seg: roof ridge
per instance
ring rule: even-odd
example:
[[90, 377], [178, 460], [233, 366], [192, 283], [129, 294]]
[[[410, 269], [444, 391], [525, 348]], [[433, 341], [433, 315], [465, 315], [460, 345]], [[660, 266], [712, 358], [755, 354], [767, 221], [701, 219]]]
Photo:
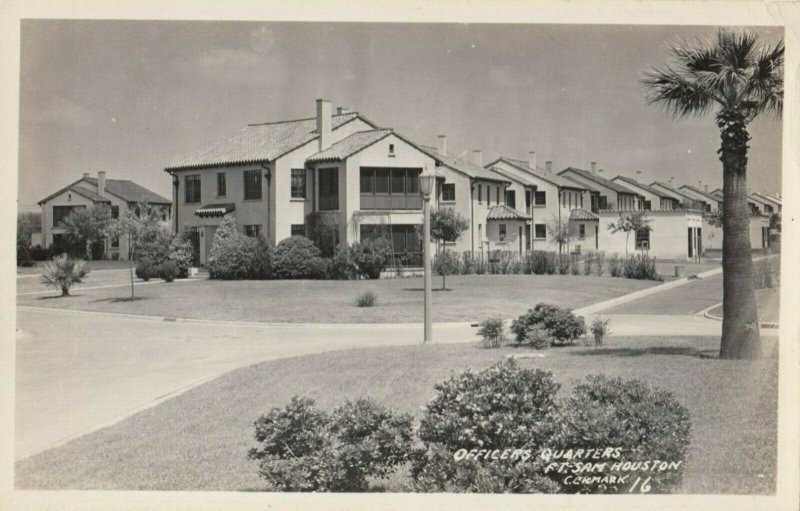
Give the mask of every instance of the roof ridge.
[[[313, 120], [316, 120], [316, 116], [312, 117], [295, 119], [276, 121], [269, 121], [261, 123], [250, 123], [246, 125], [249, 127], [272, 125], [286, 123], [301, 122]], [[332, 117], [344, 116], [349, 115], [358, 115], [358, 111], [351, 111], [351, 112], [332, 114]]]

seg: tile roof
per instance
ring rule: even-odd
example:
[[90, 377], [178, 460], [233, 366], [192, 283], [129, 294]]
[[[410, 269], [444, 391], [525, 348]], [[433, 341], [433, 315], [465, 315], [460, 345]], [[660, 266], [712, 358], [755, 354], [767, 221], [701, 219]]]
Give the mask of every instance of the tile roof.
[[95, 202], [111, 202], [108, 198], [103, 197], [99, 195], [94, 191], [87, 188], [75, 185], [70, 187], [69, 186], [69, 190]]
[[[636, 186], [649, 192], [660, 197], [674, 198], [666, 193], [657, 189], [652, 188], [648, 185], [639, 182], [634, 179], [624, 176], [616, 176], [612, 181], [619, 179], [631, 186]], [[619, 186], [625, 187], [625, 183]]]
[[[491, 165], [500, 161], [505, 162], [537, 178], [562, 188], [567, 188], [583, 190], [588, 188], [582, 184], [578, 184], [573, 180], [569, 180], [562, 176], [553, 173], [549, 173], [545, 170], [538, 167], [534, 169], [529, 166], [528, 162], [505, 157], [501, 157], [496, 160]], [[496, 172], [499, 170], [493, 167], [491, 168]], [[535, 186], [535, 181], [530, 183]], [[508, 177], [505, 173], [502, 174]], [[512, 179], [519, 179], [515, 177]]]
[[475, 179], [504, 183], [511, 183], [508, 179], [499, 178], [494, 172], [475, 164], [465, 159], [450, 153], [443, 155], [434, 147], [421, 145], [419, 148], [444, 165], [456, 171]]
[[599, 216], [587, 210], [578, 208], [571, 210], [569, 220], [572, 221], [584, 221], [599, 220]]
[[220, 217], [235, 210], [235, 204], [231, 203], [222, 203], [220, 204], [211, 204], [205, 205], [195, 211], [195, 215], [202, 218], [211, 217]]
[[669, 185], [659, 181], [655, 181], [649, 185], [651, 186], [658, 185], [665, 189], [664, 192], [670, 197], [676, 200], [681, 201], [687, 200], [695, 201], [695, 199], [686, 195], [675, 189]]
[[497, 205], [490, 208], [487, 214], [487, 220], [528, 220], [528, 218], [513, 208], [504, 204]]
[[774, 205], [782, 206], [782, 201], [779, 199], [775, 197], [768, 195], [762, 194], [758, 192], [754, 192], [750, 195], [753, 195], [763, 201], [767, 201], [773, 204]]
[[560, 176], [572, 182], [585, 188], [591, 192], [600, 193], [602, 193], [602, 190], [595, 185], [592, 185], [586, 184], [575, 179], [569, 176]]
[[[132, 181], [126, 180], [106, 179], [105, 190], [110, 193], [128, 202], [146, 202], [150, 204], [171, 204], [172, 201], [143, 187]], [[97, 178], [85, 177], [84, 180], [97, 187]]]
[[702, 191], [690, 185], [683, 185], [679, 188], [682, 189], [687, 189], [701, 196], [714, 202], [718, 202], [719, 199], [716, 198], [712, 196], [708, 193]]
[[[199, 150], [191, 155], [166, 167], [165, 170], [173, 170], [199, 168], [231, 164], [239, 164], [271, 161], [304, 144], [317, 138], [316, 125], [316, 118], [303, 119], [259, 124], [252, 124], [238, 130], [225, 139]], [[355, 112], [332, 115], [332, 126], [333, 130], [357, 118], [365, 119]]]
[[638, 193], [630, 190], [630, 189], [599, 176], [593, 174], [589, 171], [572, 167], [569, 167], [558, 173], [561, 175], [569, 171], [571, 171], [580, 176], [612, 190], [618, 193], [633, 195], [639, 195]]
[[310, 163], [316, 162], [333, 161], [341, 161], [388, 136], [394, 132], [390, 129], [376, 129], [357, 132], [335, 143], [330, 147], [307, 158], [306, 161]]

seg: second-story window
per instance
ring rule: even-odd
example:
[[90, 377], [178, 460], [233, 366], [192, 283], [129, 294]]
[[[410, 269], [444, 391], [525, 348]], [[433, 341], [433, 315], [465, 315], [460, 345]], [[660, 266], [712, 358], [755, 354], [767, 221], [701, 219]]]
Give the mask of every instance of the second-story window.
[[546, 192], [544, 191], [536, 191], [534, 197], [534, 205], [537, 206], [546, 206]]
[[185, 178], [185, 203], [189, 204], [192, 203], [199, 203], [201, 200], [201, 186], [200, 175], [187, 175]]
[[505, 194], [506, 198], [506, 205], [510, 207], [515, 209], [516, 207], [515, 192], [514, 190], [506, 190]]
[[503, 223], [499, 224], [499, 241], [504, 241], [506, 240], [507, 232], [507, 225]]
[[608, 204], [607, 197], [605, 196], [599, 196], [598, 201], [598, 206], [599, 210], [607, 210], [608, 208]]
[[423, 206], [419, 185], [420, 168], [390, 168], [360, 167], [360, 209], [365, 210], [406, 209], [419, 209]]
[[496, 188], [496, 202], [499, 206], [501, 203], [500, 199], [501, 191], [501, 187], [499, 186], [497, 187]]
[[217, 172], [217, 196], [222, 197], [226, 196], [226, 172]]
[[243, 173], [244, 179], [244, 200], [260, 200], [262, 196], [261, 174], [260, 170], [248, 170]]
[[305, 169], [292, 169], [291, 174], [291, 198], [306, 199], [306, 173]]
[[338, 168], [333, 168], [323, 168], [318, 170], [318, 209], [324, 211], [339, 210], [339, 199]]
[[444, 202], [453, 202], [456, 200], [455, 187], [455, 183], [443, 183], [441, 189], [441, 200]]
[[478, 184], [478, 202], [481, 203], [482, 201], [482, 185], [480, 184]]

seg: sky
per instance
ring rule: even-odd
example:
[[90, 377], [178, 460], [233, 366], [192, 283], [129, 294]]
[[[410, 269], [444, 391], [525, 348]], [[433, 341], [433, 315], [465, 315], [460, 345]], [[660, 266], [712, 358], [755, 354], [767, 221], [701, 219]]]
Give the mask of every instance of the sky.
[[[109, 179], [129, 179], [171, 198], [171, 181], [164, 167], [250, 123], [314, 117], [316, 97], [358, 111], [381, 127], [390, 127], [419, 144], [435, 145], [437, 134], [447, 134], [449, 151], [459, 153], [482, 149], [484, 164], [501, 155], [525, 159], [534, 150], [540, 163], [550, 159], [557, 171], [569, 166], [587, 168], [594, 160], [607, 177], [642, 174], [645, 183], [674, 177], [677, 184], [708, 185], [710, 191], [722, 185], [722, 167], [718, 159], [719, 133], [711, 116], [676, 121], [646, 102], [640, 81], [643, 71], [667, 62], [666, 43], [712, 36], [716, 28], [626, 25], [441, 24], [24, 20], [22, 25], [20, 89], [19, 211], [37, 211], [36, 202], [87, 173], [105, 170]], [[752, 122], [748, 171], [751, 190], [772, 193], [780, 191], [781, 121], [767, 116]], [[781, 28], [756, 28], [771, 44], [783, 36]]]

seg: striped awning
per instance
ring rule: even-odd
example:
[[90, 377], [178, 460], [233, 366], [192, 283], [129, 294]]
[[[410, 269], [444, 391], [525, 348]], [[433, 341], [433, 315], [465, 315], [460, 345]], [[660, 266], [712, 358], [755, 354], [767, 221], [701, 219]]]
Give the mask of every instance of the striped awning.
[[213, 217], [219, 217], [231, 212], [235, 210], [235, 204], [229, 203], [227, 204], [212, 204], [206, 205], [200, 208], [195, 211], [195, 215], [196, 215], [202, 218]]

